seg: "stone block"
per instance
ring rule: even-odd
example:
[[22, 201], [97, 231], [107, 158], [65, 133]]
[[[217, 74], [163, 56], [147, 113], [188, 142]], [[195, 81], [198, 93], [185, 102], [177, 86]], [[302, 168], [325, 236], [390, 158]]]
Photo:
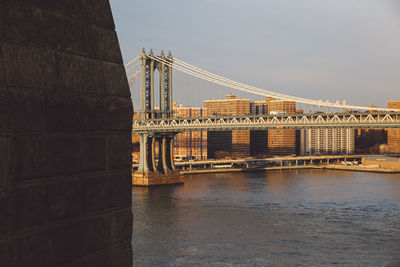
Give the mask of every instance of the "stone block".
[[31, 227], [43, 223], [48, 219], [48, 215], [46, 190], [42, 187], [36, 187], [34, 188], [30, 188], [17, 190], [13, 192], [12, 197], [12, 228], [14, 231], [22, 229], [27, 227]]
[[31, 131], [39, 131], [44, 129], [44, 95], [42, 90], [32, 90], [16, 88], [0, 88], [0, 129]]
[[101, 218], [98, 218], [78, 223], [72, 224], [52, 229], [46, 232], [36, 233], [19, 237], [9, 240], [9, 244], [7, 249], [8, 261], [8, 266], [57, 266], [63, 263], [71, 261], [77, 258], [98, 250], [105, 248], [109, 242], [108, 233], [108, 226], [105, 220]]
[[[9, 89], [3, 88], [0, 87], [0, 130], [11, 130], [13, 126], [14, 120], [13, 122], [13, 117], [12, 110], [13, 112], [12, 96], [11, 92]], [[1, 73], [2, 69], [0, 69]]]
[[109, 200], [111, 208], [112, 207], [130, 207], [132, 200], [132, 192], [131, 177], [131, 173], [130, 169], [124, 174], [111, 176], [109, 180], [110, 186], [109, 194], [111, 196]]
[[132, 161], [131, 157], [127, 157], [126, 155], [131, 155], [132, 151], [132, 147], [131, 138], [129, 135], [115, 135], [109, 137], [108, 144], [108, 159], [109, 169], [113, 170], [116, 169], [123, 169], [130, 170], [132, 165]]
[[104, 119], [107, 115], [107, 111], [105, 105], [106, 105], [104, 97], [93, 95], [91, 96], [86, 96], [82, 98], [82, 112], [83, 130], [100, 130], [107, 129], [107, 125], [105, 125]]
[[109, 235], [111, 244], [117, 244], [123, 241], [125, 241], [129, 242], [131, 239], [132, 230], [133, 224], [133, 215], [131, 211], [131, 207], [130, 207], [124, 211], [117, 213], [112, 214], [109, 219]]
[[109, 195], [110, 189], [109, 177], [97, 177], [92, 179], [87, 179], [81, 183], [83, 183], [83, 200], [84, 212], [87, 213], [96, 211], [109, 208], [110, 204], [109, 198], [113, 197]]
[[56, 175], [76, 173], [80, 171], [81, 162], [83, 159], [81, 155], [80, 144], [80, 137], [76, 136], [49, 136], [48, 139], [48, 175]]
[[2, 45], [3, 55], [3, 64], [8, 67], [5, 70], [6, 84], [13, 86], [35, 87], [48, 88], [52, 88], [56, 83], [57, 78], [55, 74], [55, 61], [53, 52], [51, 50], [34, 47], [18, 45], [13, 43], [6, 43]]
[[[47, 0], [18, 0], [18, 2], [24, 3], [32, 6], [37, 7], [41, 9], [50, 9], [54, 10], [65, 11], [67, 6], [66, 4], [68, 1], [63, 0], [59, 1]], [[79, 2], [77, 1], [71, 1], [74, 2]]]
[[67, 89], [71, 89], [78, 92], [104, 94], [104, 77], [101, 66], [100, 61], [94, 59], [90, 59], [80, 56], [73, 55], [62, 53], [56, 53], [57, 71], [57, 79], [58, 83], [57, 86], [63, 90]]
[[106, 111], [105, 122], [108, 129], [121, 130], [125, 130], [131, 132], [132, 126], [133, 108], [131, 99], [127, 98], [119, 97], [109, 97], [105, 99], [105, 105]]
[[12, 110], [13, 114], [14, 130], [33, 131], [40, 131], [45, 129], [44, 114], [45, 110], [44, 101], [44, 94], [42, 90], [31, 90], [23, 89], [11, 88], [12, 96], [13, 108]]
[[6, 136], [0, 136], [0, 189], [6, 184], [7, 180], [7, 176], [6, 169], [8, 165], [8, 140]]
[[[5, 77], [4, 73], [5, 67], [3, 63], [3, 50], [1, 49], [2, 47], [2, 43], [0, 40], [0, 86], [3, 86], [5, 82]], [[1, 22], [1, 17], [0, 20], [0, 35], [2, 35], [1, 28], [2, 27]], [[0, 8], [1, 10], [1, 5], [0, 4]], [[0, 12], [0, 17], [1, 15], [1, 11]]]
[[85, 172], [92, 171], [104, 171], [106, 168], [106, 138], [101, 136], [92, 136], [88, 137], [82, 137], [81, 142], [81, 151], [82, 163], [81, 170]]
[[82, 189], [81, 184], [79, 180], [75, 181], [48, 185], [47, 188], [48, 195], [49, 211], [51, 217], [54, 218], [72, 217], [81, 214], [82, 210]]
[[109, 28], [114, 29], [115, 27], [113, 18], [110, 5], [108, 0], [85, 0], [86, 5], [85, 6], [84, 13], [86, 17], [87, 17], [89, 21]]
[[48, 131], [79, 131], [82, 127], [81, 99], [78, 93], [71, 93], [67, 91], [59, 90], [61, 91], [51, 91], [47, 93], [46, 112], [46, 127]]
[[[6, 26], [7, 30], [5, 33], [6, 39], [12, 40], [28, 44], [39, 45], [50, 48], [60, 50], [81, 54], [85, 53], [85, 41], [83, 27], [84, 27], [74, 20], [59, 13], [51, 12], [47, 10], [32, 6], [28, 6], [20, 3], [15, 2], [8, 4], [7, 12], [4, 12], [7, 19]], [[67, 4], [62, 4], [61, 1], [51, 1], [48, 6], [58, 10], [65, 10]], [[68, 1], [76, 3], [78, 1]]]
[[0, 240], [0, 266], [6, 266], [6, 261], [5, 263], [6, 257], [6, 241], [4, 240]]
[[105, 94], [115, 96], [123, 96], [130, 97], [130, 91], [128, 83], [124, 66], [120, 64], [108, 62], [103, 62], [102, 67], [103, 65], [103, 69], [105, 80]]
[[124, 246], [118, 247], [117, 248], [109, 249], [100, 253], [97, 253], [93, 255], [89, 255], [88, 257], [81, 259], [77, 261], [67, 263], [58, 267], [119, 267], [132, 266], [132, 249], [129, 243]]
[[97, 26], [93, 25], [88, 25], [85, 29], [85, 34], [87, 50], [92, 56], [108, 61], [112, 61], [117, 63], [122, 64], [122, 56], [119, 47], [118, 39], [115, 30]]
[[84, 97], [82, 104], [82, 110], [83, 124], [86, 130], [122, 130], [131, 131], [131, 123], [133, 110], [132, 107], [132, 103], [130, 99], [121, 97], [108, 97], [106, 98], [92, 95]]
[[0, 219], [1, 217], [0, 224], [0, 235], [4, 233], [10, 232], [12, 230], [13, 214], [13, 208], [11, 200], [8, 194], [3, 194], [1, 195], [0, 196]]
[[131, 202], [131, 192], [130, 175], [112, 175], [114, 176], [97, 177], [92, 179], [88, 179], [83, 182], [83, 192], [84, 210], [86, 213], [100, 210], [105, 209], [117, 207], [129, 207]]
[[48, 163], [47, 150], [48, 146], [45, 137], [41, 136], [14, 136], [9, 138], [9, 177], [11, 181], [18, 181], [39, 178], [48, 175], [47, 170], [47, 161]]

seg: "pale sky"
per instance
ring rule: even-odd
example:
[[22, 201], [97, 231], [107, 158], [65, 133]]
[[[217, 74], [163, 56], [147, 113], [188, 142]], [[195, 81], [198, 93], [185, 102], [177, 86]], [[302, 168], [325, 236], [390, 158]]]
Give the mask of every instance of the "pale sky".
[[[148, 52], [151, 47], [157, 55], [161, 49], [172, 51], [173, 56], [192, 64], [228, 78], [281, 93], [310, 98], [334, 101], [345, 100], [349, 104], [386, 106], [387, 100], [400, 100], [400, 1], [396, 0], [248, 0], [125, 0], [110, 0], [112, 7], [117, 32], [125, 64], [138, 55], [144, 46]], [[174, 71], [175, 84], [174, 91], [174, 100], [187, 104], [200, 106], [202, 100], [212, 93], [210, 88], [205, 94], [198, 93], [205, 85], [193, 80], [197, 93], [189, 93], [182, 90], [191, 84], [189, 79], [183, 86], [181, 76]], [[137, 94], [133, 92], [134, 103]]]

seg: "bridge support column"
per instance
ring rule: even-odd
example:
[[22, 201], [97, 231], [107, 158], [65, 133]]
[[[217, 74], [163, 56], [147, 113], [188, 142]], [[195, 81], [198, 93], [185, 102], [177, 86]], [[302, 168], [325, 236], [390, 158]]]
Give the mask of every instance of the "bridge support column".
[[138, 170], [140, 172], [147, 172], [149, 171], [148, 162], [147, 148], [148, 144], [147, 145], [148, 134], [141, 134], [140, 136], [139, 134], [140, 148], [140, 158]]
[[[161, 118], [167, 119], [172, 117], [173, 113], [172, 100], [172, 68], [169, 63], [173, 63], [173, 58], [170, 52], [166, 58], [162, 50], [161, 56], [155, 56], [152, 51], [147, 55], [144, 50], [140, 56], [142, 78], [141, 93], [141, 107], [140, 116], [141, 120], [145, 121], [150, 119]], [[156, 132], [152, 133], [149, 132], [145, 133], [139, 133], [140, 147], [140, 161], [138, 171], [134, 172], [132, 178], [133, 185], [146, 186], [183, 183], [183, 177], [179, 172], [175, 170], [173, 151], [173, 138], [176, 133], [172, 132], [168, 133]], [[160, 110], [156, 110], [154, 106], [155, 95], [154, 92], [154, 70], [158, 68], [160, 75]], [[156, 160], [156, 155], [155, 151], [156, 141], [158, 142], [158, 163]]]
[[[132, 184], [138, 186], [150, 186], [170, 184], [180, 184], [184, 182], [183, 177], [180, 172], [175, 170], [173, 159], [173, 138], [174, 134], [165, 134], [156, 136], [152, 136], [146, 133], [144, 134], [139, 134], [140, 148], [140, 159], [138, 171], [134, 172], [132, 178]], [[158, 143], [158, 162], [156, 162], [155, 155], [156, 140]]]

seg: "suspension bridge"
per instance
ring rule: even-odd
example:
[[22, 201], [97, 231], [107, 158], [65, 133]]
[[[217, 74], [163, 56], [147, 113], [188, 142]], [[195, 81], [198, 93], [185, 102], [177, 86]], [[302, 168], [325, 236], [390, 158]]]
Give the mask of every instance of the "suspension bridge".
[[[170, 51], [166, 57], [163, 52], [158, 56], [154, 55], [152, 49], [147, 55], [143, 49], [142, 53], [125, 65], [129, 83], [134, 92], [132, 97], [135, 101], [140, 99], [139, 119], [134, 120], [132, 126], [132, 133], [139, 135], [140, 147], [140, 158], [138, 171], [133, 174], [133, 184], [149, 186], [147, 185], [178, 183], [184, 182], [174, 166], [173, 143], [174, 135], [180, 132], [197, 131], [259, 130], [280, 128], [289, 129], [332, 128], [400, 128], [400, 110], [391, 108], [353, 105], [338, 101], [332, 102], [328, 101], [316, 100], [284, 94], [235, 81], [200, 68], [173, 57]], [[274, 98], [278, 100], [291, 101], [303, 107], [303, 112], [291, 114], [284, 113], [276, 114], [248, 114], [240, 116], [223, 116], [219, 115], [195, 118], [180, 118], [173, 113], [173, 86], [172, 73], [173, 69], [186, 77], [205, 83], [203, 88], [196, 88], [195, 83], [186, 82], [186, 93], [201, 97], [201, 92], [211, 91], [211, 96], [219, 95], [218, 90], [234, 92], [242, 94]], [[158, 78], [160, 87], [155, 89], [155, 82]], [[156, 155], [156, 144], [158, 144], [158, 155]], [[212, 89], [208, 89], [206, 85], [209, 85]], [[193, 92], [190, 87], [198, 92]], [[159, 94], [154, 93], [159, 89]], [[159, 105], [155, 106], [157, 100]]]

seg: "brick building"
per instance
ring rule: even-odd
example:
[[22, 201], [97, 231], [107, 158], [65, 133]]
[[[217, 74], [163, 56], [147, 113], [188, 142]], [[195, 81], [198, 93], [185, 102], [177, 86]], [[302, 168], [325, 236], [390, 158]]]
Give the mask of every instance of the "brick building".
[[[389, 129], [387, 130], [388, 136], [387, 135], [388, 143], [387, 149], [389, 153], [400, 153], [400, 129]], [[389, 101], [388, 104], [388, 108], [400, 109], [400, 101]]]
[[[174, 138], [174, 155], [185, 156], [185, 157], [192, 156], [198, 159], [207, 159], [207, 131], [194, 131], [192, 132], [186, 132], [178, 133]], [[173, 111], [174, 117], [184, 118], [203, 117], [207, 116], [207, 108], [191, 107], [181, 107], [183, 106], [176, 103], [174, 103], [173, 107]]]
[[[235, 130], [231, 131], [216, 132], [208, 131], [208, 158], [237, 157], [246, 157], [250, 155], [250, 131], [246, 130]], [[204, 107], [207, 109], [208, 115], [213, 116], [213, 115], [218, 116], [222, 115], [231, 116], [250, 115], [250, 100], [246, 99], [238, 98], [234, 95], [227, 95], [226, 99], [218, 100], [204, 100]]]
[[[275, 155], [283, 155], [296, 154], [296, 130], [288, 129], [276, 129], [272, 130], [268, 130], [268, 154]], [[266, 100], [268, 107], [268, 113], [271, 115], [282, 113], [287, 114], [292, 114], [296, 113], [296, 102], [292, 101], [280, 100], [276, 100], [270, 97], [267, 97]]]

